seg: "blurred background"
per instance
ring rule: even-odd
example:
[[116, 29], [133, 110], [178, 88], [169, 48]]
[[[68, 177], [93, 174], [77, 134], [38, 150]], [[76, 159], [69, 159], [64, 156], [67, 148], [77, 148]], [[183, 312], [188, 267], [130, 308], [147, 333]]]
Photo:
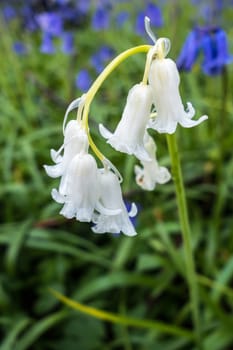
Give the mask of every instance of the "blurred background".
[[[100, 150], [116, 165], [123, 176], [123, 193], [127, 203], [134, 201], [140, 209], [135, 223], [138, 236], [131, 238], [121, 235], [94, 235], [88, 224], [66, 219], [59, 215], [60, 206], [51, 199], [51, 189], [57, 187], [59, 180], [48, 178], [43, 168], [43, 164], [51, 164], [50, 148], [58, 149], [62, 143], [62, 120], [68, 104], [87, 90], [98, 75], [113, 57], [133, 46], [151, 43], [144, 31], [144, 15], [151, 17], [151, 26], [156, 36], [170, 38], [172, 45], [169, 57], [176, 61], [181, 75], [180, 91], [184, 102], [192, 101], [198, 117], [206, 113], [210, 119], [194, 129], [177, 129], [182, 166], [186, 188], [200, 292], [204, 348], [210, 350], [233, 349], [233, 316], [233, 179], [233, 101], [232, 96], [233, 78], [233, 1], [201, 1], [47, 0], [34, 0], [28, 1], [0, 0], [0, 143], [1, 147], [0, 224], [0, 350], [80, 350], [143, 350], [195, 349], [190, 337], [151, 327], [139, 328], [107, 323], [65, 308], [48, 291], [49, 286], [82, 303], [111, 312], [143, 320], [150, 319], [193, 332], [180, 229], [173, 183], [158, 185], [152, 193], [141, 190], [135, 183], [134, 166], [137, 162], [135, 158], [115, 151], [100, 137], [97, 125], [101, 122], [111, 130], [117, 125], [124, 107], [128, 90], [142, 79], [146, 54], [139, 54], [122, 63], [102, 86], [91, 107], [90, 118], [91, 133]], [[171, 168], [165, 136], [150, 130], [157, 143], [159, 164]]]

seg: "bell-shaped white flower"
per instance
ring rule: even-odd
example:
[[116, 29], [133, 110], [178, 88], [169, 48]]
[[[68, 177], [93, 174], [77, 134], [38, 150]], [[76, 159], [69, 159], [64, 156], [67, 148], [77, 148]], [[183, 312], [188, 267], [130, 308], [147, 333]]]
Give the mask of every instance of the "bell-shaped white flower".
[[75, 218], [80, 221], [90, 222], [97, 204], [99, 193], [97, 175], [97, 165], [93, 155], [82, 153], [74, 156], [69, 165], [66, 172], [66, 175], [61, 178], [61, 181], [58, 192], [55, 188], [52, 191], [52, 196], [55, 201], [59, 203], [63, 203], [64, 205], [60, 213], [67, 218]]
[[145, 133], [144, 142], [145, 147], [150, 156], [152, 160], [150, 161], [140, 161], [142, 166], [135, 165], [136, 182], [142, 189], [150, 191], [156, 187], [156, 183], [163, 184], [169, 181], [171, 177], [171, 175], [167, 168], [162, 166], [159, 166], [158, 162], [156, 158], [156, 149], [157, 151], [156, 145], [152, 137], [147, 133]]
[[199, 124], [208, 118], [205, 114], [197, 120], [192, 120], [195, 113], [195, 111], [190, 102], [187, 103], [187, 111], [183, 106], [179, 91], [180, 77], [175, 62], [168, 58], [160, 57], [158, 54], [158, 58], [154, 59], [151, 65], [149, 73], [149, 84], [152, 88], [153, 92], [153, 100], [157, 114], [155, 118], [149, 121], [148, 127], [155, 129], [160, 133], [166, 133], [171, 134], [175, 132], [178, 123], [184, 127], [190, 128]]
[[137, 84], [131, 88], [128, 95], [126, 105], [124, 109], [122, 117], [114, 133], [112, 133], [108, 130], [101, 124], [99, 126], [100, 132], [102, 136], [108, 140], [107, 142], [114, 148], [119, 151], [130, 154], [134, 154], [138, 159], [143, 160], [149, 160], [150, 158], [147, 152], [144, 147], [143, 142], [143, 138], [150, 113], [152, 104], [152, 90], [150, 86], [142, 84]]
[[129, 218], [135, 216], [137, 212], [136, 204], [133, 204], [130, 212], [128, 213], [123, 201], [121, 189], [117, 176], [112, 172], [108, 170], [104, 169], [99, 169], [98, 176], [99, 180], [100, 196], [100, 201], [103, 206], [108, 209], [112, 211], [120, 209], [120, 212], [116, 213], [116, 215], [107, 215], [99, 213], [94, 214], [92, 221], [96, 224], [92, 227], [93, 232], [98, 233], [103, 233], [107, 232], [112, 233], [118, 233], [122, 232], [126, 235], [133, 236], [137, 234], [132, 223]]
[[[62, 176], [66, 173], [67, 168], [75, 155], [82, 152], [86, 153], [88, 149], [88, 140], [87, 135], [84, 129], [82, 128], [81, 123], [76, 120], [70, 120], [67, 125], [64, 131], [64, 143], [58, 151], [51, 149], [51, 156], [52, 160], [56, 163], [56, 165], [50, 166], [44, 165], [46, 172], [49, 176], [54, 178]], [[63, 156], [61, 156], [61, 153], [64, 148]]]

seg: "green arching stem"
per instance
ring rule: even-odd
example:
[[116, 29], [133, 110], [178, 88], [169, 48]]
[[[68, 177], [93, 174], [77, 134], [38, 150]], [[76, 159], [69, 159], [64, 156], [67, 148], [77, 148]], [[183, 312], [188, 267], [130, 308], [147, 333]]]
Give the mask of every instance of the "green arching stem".
[[171, 161], [172, 173], [175, 186], [179, 215], [180, 222], [184, 247], [186, 267], [188, 286], [189, 284], [189, 289], [191, 308], [192, 315], [195, 328], [196, 338], [198, 349], [202, 349], [201, 338], [200, 320], [199, 311], [199, 305], [198, 284], [196, 276], [195, 264], [194, 259], [191, 241], [191, 233], [189, 221], [188, 214], [185, 191], [182, 174], [177, 143], [175, 134], [171, 135], [167, 134], [167, 140]]
[[90, 146], [98, 158], [102, 161], [105, 159], [104, 155], [100, 152], [92, 139], [90, 135], [88, 124], [88, 117], [90, 106], [91, 103], [95, 95], [102, 84], [105, 80], [116, 67], [122, 62], [129, 57], [135, 54], [142, 52], [148, 52], [149, 50], [152, 46], [150, 45], [141, 45], [129, 49], [123, 52], [110, 62], [109, 64], [98, 77], [92, 85], [89, 90], [86, 94], [82, 120], [83, 120], [83, 124], [87, 132], [88, 137]]

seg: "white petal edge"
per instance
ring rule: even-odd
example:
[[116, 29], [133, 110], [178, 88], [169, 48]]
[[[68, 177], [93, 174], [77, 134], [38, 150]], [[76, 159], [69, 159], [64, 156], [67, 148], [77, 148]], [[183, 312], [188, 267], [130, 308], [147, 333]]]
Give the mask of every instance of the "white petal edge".
[[51, 194], [52, 197], [54, 201], [56, 201], [58, 203], [63, 204], [65, 201], [65, 197], [59, 193], [56, 189], [52, 189]]
[[48, 176], [53, 177], [51, 178], [56, 178], [62, 176], [63, 172], [63, 168], [62, 163], [57, 163], [59, 164], [51, 165], [52, 166], [45, 165], [43, 166]]
[[135, 203], [132, 203], [131, 208], [128, 214], [131, 218], [132, 217], [136, 216], [136, 215], [138, 211], [137, 207]]
[[106, 138], [104, 139], [109, 139], [113, 134], [106, 128], [105, 128], [103, 124], [99, 124], [99, 131], [102, 137]]
[[60, 154], [64, 147], [64, 143], [59, 149], [60, 150], [56, 151], [53, 149], [50, 150], [51, 159], [52, 159], [54, 163], [58, 163], [62, 160], [62, 156], [60, 156]]
[[120, 214], [122, 211], [122, 209], [110, 209], [106, 208], [98, 201], [96, 204], [96, 210], [100, 212], [102, 214], [108, 216], [112, 216]]

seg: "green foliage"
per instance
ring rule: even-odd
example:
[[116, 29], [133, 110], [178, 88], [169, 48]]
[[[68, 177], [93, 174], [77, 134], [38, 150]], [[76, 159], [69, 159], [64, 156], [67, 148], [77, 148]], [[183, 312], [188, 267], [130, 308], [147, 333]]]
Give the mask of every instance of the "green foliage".
[[[152, 192], [144, 192], [135, 185], [133, 170], [136, 160], [113, 150], [100, 138], [97, 126], [100, 121], [111, 128], [115, 126], [120, 117], [129, 88], [141, 79], [145, 60], [143, 54], [129, 59], [112, 74], [98, 93], [91, 109], [90, 124], [93, 137], [98, 146], [113, 162], [124, 176], [123, 188], [126, 199], [137, 203], [141, 207], [137, 223], [138, 234], [135, 238], [107, 235], [93, 235], [88, 224], [84, 224], [58, 216], [60, 206], [51, 200], [50, 191], [58, 182], [46, 176], [42, 165], [50, 163], [49, 149], [58, 149], [62, 141], [61, 126], [65, 109], [69, 102], [81, 93], [74, 87], [75, 73], [88, 65], [90, 55], [103, 43], [112, 44], [117, 54], [131, 46], [145, 43], [127, 25], [120, 29], [114, 27], [106, 32], [97, 33], [88, 27], [77, 30], [76, 41], [78, 55], [70, 57], [60, 53], [49, 56], [39, 52], [37, 35], [24, 37], [30, 46], [30, 54], [18, 57], [11, 48], [16, 36], [15, 26], [6, 26], [1, 21], [0, 109], [1, 182], [0, 191], [0, 322], [1, 350], [63, 350], [119, 350], [178, 350], [194, 349], [192, 339], [178, 336], [150, 327], [143, 329], [124, 324], [112, 324], [66, 309], [49, 291], [50, 287], [84, 304], [128, 318], [158, 321], [171, 327], [192, 331], [192, 326], [182, 243], [173, 183], [159, 186]], [[192, 230], [201, 302], [202, 330], [205, 350], [230, 350], [233, 346], [233, 292], [231, 288], [233, 280], [233, 205], [232, 188], [233, 160], [232, 156], [233, 138], [232, 66], [228, 66], [223, 76], [206, 77], [196, 65], [191, 73], [181, 73], [181, 92], [184, 101], [192, 101], [199, 115], [205, 113], [209, 115], [209, 120], [194, 129], [178, 129], [178, 136]], [[191, 5], [175, 13], [172, 3], [164, 8], [165, 26], [157, 31], [157, 36], [169, 36], [172, 41], [171, 58], [175, 58], [191, 25], [190, 19]], [[150, 132], [156, 139], [160, 163], [170, 166], [165, 136]], [[223, 89], [227, 89], [227, 95], [223, 96]]]

